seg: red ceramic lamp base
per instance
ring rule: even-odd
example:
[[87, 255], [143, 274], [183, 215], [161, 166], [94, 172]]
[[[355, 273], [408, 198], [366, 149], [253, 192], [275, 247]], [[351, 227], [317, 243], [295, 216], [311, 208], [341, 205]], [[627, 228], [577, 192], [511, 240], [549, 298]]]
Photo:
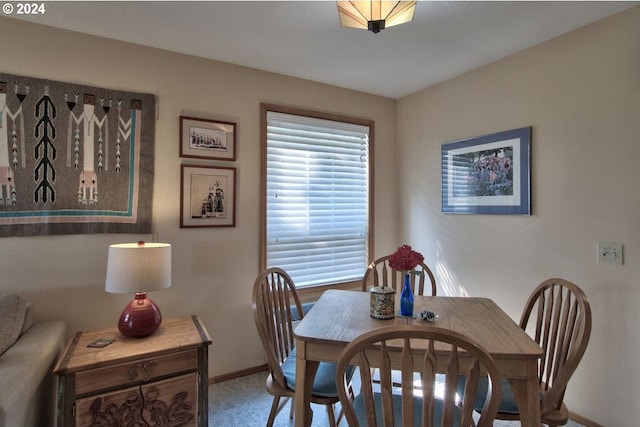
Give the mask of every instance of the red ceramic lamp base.
[[156, 332], [160, 325], [162, 320], [162, 316], [158, 307], [151, 299], [147, 298], [146, 292], [136, 293], [134, 298], [122, 311], [118, 324], [118, 328], [122, 335], [132, 338], [141, 338], [151, 335]]

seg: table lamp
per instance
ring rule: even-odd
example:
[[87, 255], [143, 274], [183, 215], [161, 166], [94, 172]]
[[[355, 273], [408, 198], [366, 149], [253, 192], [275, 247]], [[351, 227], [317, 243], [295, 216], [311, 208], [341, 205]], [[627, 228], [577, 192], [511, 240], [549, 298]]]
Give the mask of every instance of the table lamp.
[[123, 310], [118, 322], [118, 329], [125, 337], [139, 338], [151, 335], [159, 328], [162, 318], [159, 308], [151, 299], [147, 298], [147, 292], [168, 288], [171, 284], [171, 245], [164, 243], [146, 243], [141, 241], [137, 243], [114, 244], [109, 246], [105, 291], [112, 293], [135, 293], [135, 297]]

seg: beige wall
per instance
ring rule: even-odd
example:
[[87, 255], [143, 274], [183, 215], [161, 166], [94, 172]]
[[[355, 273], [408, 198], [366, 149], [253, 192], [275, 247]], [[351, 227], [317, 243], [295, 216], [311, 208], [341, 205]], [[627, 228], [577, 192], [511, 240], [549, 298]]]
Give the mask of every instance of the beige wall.
[[[393, 194], [395, 147], [395, 101], [375, 96], [231, 65], [49, 28], [0, 17], [0, 40], [4, 40], [0, 69], [7, 73], [157, 94], [159, 115], [156, 125], [156, 146], [153, 219], [154, 238], [173, 245], [173, 288], [150, 295], [161, 307], [165, 317], [199, 314], [214, 340], [210, 354], [210, 376], [216, 376], [259, 365], [265, 362], [252, 317], [251, 294], [254, 279], [258, 273], [260, 157], [259, 150], [259, 104], [266, 102], [337, 113], [375, 120], [376, 143], [375, 150], [378, 187], [384, 194]], [[0, 293], [20, 292], [34, 302], [39, 319], [61, 319], [67, 321], [69, 332], [114, 326], [121, 309], [132, 296], [104, 293], [104, 285], [108, 244], [135, 241], [152, 236], [110, 234], [4, 238], [0, 239]], [[188, 115], [237, 122], [238, 158], [234, 165], [238, 174], [237, 224], [235, 228], [179, 229], [180, 164], [184, 162], [178, 157], [179, 115]], [[376, 229], [376, 241], [379, 251], [391, 251], [397, 234], [392, 221], [380, 221]], [[397, 204], [384, 199], [376, 207], [376, 216], [395, 218]]]
[[[640, 6], [403, 99], [398, 104], [398, 144], [402, 214], [402, 237], [422, 250], [428, 263], [435, 266], [439, 285], [448, 293], [491, 297], [517, 320], [528, 295], [539, 282], [549, 277], [563, 277], [581, 286], [590, 297], [593, 313], [593, 332], [587, 352], [566, 394], [570, 410], [609, 427], [637, 426], [637, 397], [640, 393], [640, 374], [637, 365], [640, 342], [638, 319], [640, 304], [640, 225], [640, 166]], [[442, 143], [532, 125], [532, 216], [445, 215], [440, 212], [440, 156]], [[596, 242], [624, 243], [624, 267], [596, 263]]]
[[[263, 362], [250, 311], [251, 287], [258, 268], [259, 102], [270, 102], [353, 115], [376, 120], [376, 217], [395, 218], [397, 206], [404, 206], [398, 231], [386, 220], [376, 222], [376, 254], [388, 253], [397, 243], [408, 242], [420, 250], [435, 269], [441, 294], [482, 295], [495, 299], [515, 320], [534, 285], [549, 277], [560, 276], [580, 284], [591, 298], [594, 320], [592, 340], [580, 368], [570, 384], [567, 399], [571, 410], [609, 427], [636, 425], [636, 397], [640, 392], [640, 375], [634, 367], [640, 350], [638, 277], [640, 197], [640, 167], [640, 7], [627, 11], [399, 101], [382, 98], [239, 67], [0, 18], [0, 40], [13, 40], [3, 45], [2, 72], [159, 94], [159, 117], [156, 127], [156, 169], [154, 193], [154, 232], [156, 239], [174, 244], [173, 288], [152, 295], [168, 317], [198, 313], [214, 339], [210, 359], [211, 376], [251, 367]], [[107, 248], [110, 243], [138, 240], [141, 236], [111, 235], [74, 235], [0, 239], [0, 292], [21, 292], [35, 302], [39, 319], [66, 319], [70, 331], [111, 326], [128, 297], [108, 294], [103, 291]], [[461, 216], [440, 214], [440, 149], [443, 142], [532, 125], [532, 216]], [[239, 147], [238, 168], [239, 179], [237, 228], [228, 229], [179, 230], [178, 115], [187, 114], [238, 122]], [[594, 263], [599, 240], [625, 244], [625, 266], [619, 267]], [[398, 187], [401, 200], [393, 199]], [[396, 169], [401, 184], [396, 186]]]

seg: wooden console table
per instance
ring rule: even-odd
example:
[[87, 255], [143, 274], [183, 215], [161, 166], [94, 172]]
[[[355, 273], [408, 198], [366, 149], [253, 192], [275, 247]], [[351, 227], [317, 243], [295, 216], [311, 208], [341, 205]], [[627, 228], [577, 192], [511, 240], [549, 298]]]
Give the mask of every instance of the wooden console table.
[[[208, 427], [208, 346], [212, 341], [198, 317], [194, 315], [190, 317], [165, 319], [157, 332], [147, 338], [129, 338], [122, 336], [116, 328], [76, 333], [54, 370], [58, 378], [58, 427], [88, 427], [92, 425], [136, 426], [140, 425], [196, 427]], [[102, 348], [88, 347], [97, 340], [115, 340]]]

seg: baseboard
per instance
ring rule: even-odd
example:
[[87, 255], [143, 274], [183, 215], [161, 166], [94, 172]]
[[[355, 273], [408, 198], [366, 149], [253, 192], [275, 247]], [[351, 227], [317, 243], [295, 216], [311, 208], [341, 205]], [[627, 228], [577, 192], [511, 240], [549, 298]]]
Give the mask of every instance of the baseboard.
[[245, 369], [238, 371], [233, 372], [222, 375], [209, 378], [208, 383], [211, 384], [223, 382], [229, 380], [235, 379], [249, 375], [269, 370], [267, 364], [263, 364], [255, 367]]
[[604, 427], [604, 426], [577, 414], [573, 413], [574, 412], [569, 411], [569, 418], [585, 426], [586, 427]]

